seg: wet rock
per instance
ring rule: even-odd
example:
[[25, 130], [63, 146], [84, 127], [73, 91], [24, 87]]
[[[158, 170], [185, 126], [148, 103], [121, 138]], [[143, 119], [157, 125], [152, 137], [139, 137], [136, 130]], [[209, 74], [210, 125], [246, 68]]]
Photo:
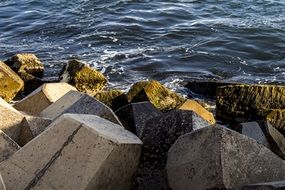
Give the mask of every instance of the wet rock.
[[9, 104], [7, 102], [0, 98], [0, 129], [4, 132], [11, 138], [16, 142], [18, 142], [20, 132], [20, 128], [22, 120], [23, 120], [24, 116]]
[[134, 102], [149, 101], [158, 109], [161, 111], [165, 112], [173, 109], [177, 107], [182, 104], [185, 100], [184, 98], [166, 88], [157, 81], [153, 80], [149, 81], [143, 81], [135, 83], [130, 89], [127, 95], [130, 102]]
[[122, 190], [130, 188], [131, 177], [138, 165], [142, 142], [137, 137], [126, 130], [115, 124], [99, 117], [91, 115], [65, 114], [52, 123], [50, 127], [39, 136], [26, 145], [8, 159], [0, 164], [0, 170], [7, 189], [50, 189], [73, 190], [98, 189], [115, 189]]
[[193, 189], [197, 190], [216, 189], [239, 188], [247, 184], [279, 180], [284, 179], [285, 173], [285, 161], [284, 161], [268, 149], [254, 140], [224, 127], [208, 127], [182, 136], [177, 140], [168, 153], [167, 170], [168, 179], [170, 186], [173, 190], [184, 189], [182, 190]]
[[40, 113], [41, 118], [42, 117], [49, 118], [53, 120], [65, 113], [89, 114], [93, 114], [99, 116], [115, 123], [121, 125], [121, 123], [113, 111], [108, 107], [104, 104], [100, 102], [96, 99], [84, 93], [82, 93], [75, 91], [70, 91], [58, 100], [52, 104]]
[[111, 108], [115, 111], [120, 108], [128, 104], [128, 102], [127, 95], [123, 92], [119, 90], [110, 90], [108, 91], [102, 91], [97, 93], [94, 97], [98, 100]]
[[240, 189], [243, 190], [284, 190], [285, 188], [285, 181], [275, 181], [275, 182], [259, 183], [257, 184], [247, 185]]
[[285, 110], [281, 109], [276, 109], [278, 110], [271, 110], [267, 116], [266, 114], [266, 120], [267, 120], [277, 129], [284, 135], [285, 135]]
[[0, 131], [0, 162], [1, 162], [7, 159], [11, 156], [17, 151], [20, 149], [19, 145], [14, 141], [7, 135], [1, 130]]
[[267, 115], [269, 110], [274, 109], [281, 109], [285, 107], [285, 86], [267, 85], [228, 85], [230, 86], [220, 87], [217, 90], [217, 118], [222, 120], [234, 122], [243, 122], [262, 119]]
[[4, 63], [0, 61], [0, 97], [7, 101], [11, 101], [18, 93], [22, 91], [24, 87], [24, 83], [22, 79], [12, 70]]
[[102, 90], [105, 86], [107, 82], [107, 80], [105, 76], [100, 72], [77, 60], [72, 60], [67, 63], [67, 64], [62, 70], [60, 74], [60, 77], [62, 82], [66, 82], [76, 87], [78, 91], [87, 93], [90, 95], [94, 95], [98, 92]]
[[26, 115], [21, 124], [21, 128], [19, 138], [19, 144], [20, 146], [24, 146], [26, 144], [41, 133], [47, 128], [52, 121], [51, 119], [41, 117], [31, 116]]
[[206, 110], [204, 107], [194, 100], [189, 100], [190, 99], [186, 100], [182, 105], [178, 107], [178, 109], [185, 110], [189, 110], [193, 111], [197, 114], [202, 118], [207, 121], [211, 124], [215, 124], [216, 122], [214, 117], [212, 113]]
[[235, 83], [230, 82], [226, 82], [213, 80], [203, 80], [201, 81], [190, 81], [184, 86], [187, 88], [190, 90], [191, 90], [192, 93], [202, 95], [206, 97], [215, 98], [216, 94], [216, 91], [218, 87], [231, 85]]
[[44, 70], [44, 66], [41, 62], [36, 56], [36, 55], [29, 53], [24, 53], [20, 54], [17, 54], [15, 55], [11, 58], [4, 62], [17, 73], [26, 73], [32, 75], [32, 76], [41, 78], [43, 76]]
[[20, 101], [15, 104], [14, 107], [18, 110], [23, 111], [29, 114], [33, 115], [37, 115], [43, 110], [54, 102], [56, 101], [64, 95], [71, 90], [76, 90], [74, 87], [66, 83], [46, 83], [34, 91], [26, 97]]
[[177, 110], [173, 110], [160, 116], [155, 117], [147, 121], [141, 134], [140, 138], [143, 142], [143, 150], [140, 164], [135, 176], [133, 183], [133, 189], [169, 189], [166, 176], [165, 169], [167, 157], [167, 153], [170, 148], [174, 143], [178, 137], [182, 135], [190, 132], [196, 129], [211, 125], [205, 121], [201, 118], [193, 111]]
[[157, 109], [149, 102], [140, 102], [136, 103], [132, 103], [121, 108], [114, 113], [119, 117], [119, 118], [125, 128], [140, 137], [142, 129], [147, 121], [148, 120], [154, 117], [161, 115], [162, 113]]

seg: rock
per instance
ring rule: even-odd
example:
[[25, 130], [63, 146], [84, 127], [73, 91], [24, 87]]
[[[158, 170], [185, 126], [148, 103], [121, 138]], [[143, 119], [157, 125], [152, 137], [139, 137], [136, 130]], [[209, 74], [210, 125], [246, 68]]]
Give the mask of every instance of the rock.
[[56, 101], [68, 92], [72, 90], [76, 90], [74, 87], [66, 83], [46, 83], [34, 91], [26, 97], [20, 101], [15, 104], [14, 107], [18, 110], [23, 111], [29, 114], [33, 115], [37, 115], [43, 110], [54, 102]]
[[138, 136], [140, 136], [143, 128], [147, 120], [160, 115], [163, 113], [157, 109], [149, 102], [140, 102], [138, 103], [132, 103], [121, 108], [114, 113], [119, 117], [119, 118], [125, 128]]
[[178, 137], [182, 135], [190, 132], [196, 129], [211, 125], [205, 121], [201, 118], [193, 111], [177, 110], [173, 110], [160, 116], [155, 117], [147, 121], [141, 134], [140, 138], [143, 142], [143, 150], [140, 164], [133, 181], [133, 189], [169, 189], [166, 176], [165, 169], [167, 158], [167, 153], [170, 148], [174, 143]]
[[275, 181], [275, 182], [259, 183], [257, 184], [247, 185], [240, 189], [243, 190], [284, 190], [285, 188], [285, 181]]
[[97, 93], [94, 97], [98, 100], [114, 110], [115, 111], [124, 106], [128, 104], [128, 102], [127, 95], [121, 91], [119, 90], [110, 90], [108, 91], [102, 91]]
[[162, 85], [157, 81], [153, 80], [149, 81], [143, 81], [135, 83], [130, 89], [127, 95], [128, 96], [128, 100], [133, 103], [133, 102], [150, 101], [155, 107], [161, 111], [165, 112], [173, 109], [177, 107], [182, 104], [185, 100], [184, 98], [171, 91]]
[[117, 125], [106, 120], [93, 115], [64, 114], [50, 125], [51, 126], [39, 136], [26, 145], [8, 159], [0, 164], [0, 169], [7, 188], [12, 190], [25, 189], [32, 189], [36, 190], [49, 189], [72, 190], [99, 189], [116, 189], [120, 190], [129, 189], [132, 176], [138, 165], [141, 149], [142, 142], [134, 135]]
[[4, 63], [0, 61], [0, 97], [9, 102], [10, 101], [20, 92], [22, 91], [24, 87], [24, 83], [22, 79], [12, 70], [5, 64]]
[[[185, 87], [189, 89], [192, 93], [202, 95], [206, 97], [213, 98], [217, 97], [216, 96], [216, 91], [218, 87], [231, 85], [236, 83], [228, 82], [227, 82], [212, 80], [202, 80], [200, 81], [188, 81]], [[190, 97], [192, 97], [191, 94]]]
[[11, 156], [17, 151], [20, 149], [19, 145], [15, 142], [1, 130], [0, 131], [0, 162], [1, 162], [7, 159]]
[[47, 128], [52, 121], [51, 119], [41, 117], [31, 116], [26, 115], [21, 124], [21, 128], [19, 138], [19, 144], [20, 146], [24, 146], [26, 144], [41, 133]]
[[270, 111], [268, 115], [266, 115], [266, 120], [270, 122], [274, 127], [275, 128], [279, 130], [284, 136], [285, 134], [285, 110], [281, 109], [283, 110], [276, 109], [278, 110], [274, 110]]
[[173, 190], [177, 190], [181, 189], [185, 190], [190, 189], [200, 190], [211, 189], [230, 189], [239, 188], [247, 184], [271, 181], [284, 179], [285, 173], [285, 162], [268, 149], [254, 140], [224, 127], [207, 127], [200, 130], [181, 136], [171, 148], [168, 154], [167, 167], [167, 172], [169, 184]]
[[54, 120], [55, 119], [61, 115], [65, 113], [90, 114], [93, 114], [101, 117], [120, 125], [122, 125], [121, 123], [113, 111], [108, 107], [94, 98], [86, 94], [75, 91], [71, 91], [65, 95], [57, 101], [48, 107], [40, 113], [40, 116]]
[[0, 129], [4, 132], [11, 138], [16, 142], [18, 142], [20, 132], [20, 128], [22, 120], [24, 119], [24, 115], [23, 115], [15, 109], [9, 104], [7, 102], [0, 98]]
[[230, 85], [225, 87], [219, 87], [217, 90], [217, 118], [223, 120], [234, 122], [243, 122], [263, 119], [268, 113], [268, 110], [275, 109], [281, 109], [285, 108], [285, 86], [267, 85]]
[[11, 58], [4, 62], [16, 72], [19, 73], [26, 73], [32, 75], [32, 76], [41, 78], [43, 76], [44, 70], [44, 66], [41, 62], [36, 56], [36, 55], [29, 53], [24, 53], [20, 54], [17, 54], [15, 55]]
[[75, 86], [78, 90], [78, 91], [87, 93], [90, 95], [94, 95], [98, 92], [102, 90], [105, 86], [107, 82], [107, 80], [105, 76], [100, 72], [77, 60], [72, 60], [68, 62], [68, 63], [62, 70], [60, 74], [60, 77], [62, 82], [66, 82], [70, 84]]
[[211, 124], [215, 124], [216, 122], [214, 117], [212, 113], [208, 111], [202, 106], [199, 103], [194, 100], [189, 100], [190, 99], [186, 100], [182, 105], [178, 107], [178, 109], [185, 110], [189, 110], [193, 111], [197, 114], [202, 118], [207, 121]]
[[3, 181], [1, 173], [0, 174], [0, 190], [6, 190], [6, 187], [4, 181]]

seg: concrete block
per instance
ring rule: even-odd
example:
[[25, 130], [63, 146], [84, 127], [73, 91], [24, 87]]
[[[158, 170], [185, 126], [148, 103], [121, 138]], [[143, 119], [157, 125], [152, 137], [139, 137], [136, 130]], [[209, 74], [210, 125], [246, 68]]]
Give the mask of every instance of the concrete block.
[[272, 181], [276, 181], [284, 179], [285, 173], [285, 163], [283, 160], [268, 149], [254, 140], [224, 127], [207, 127], [200, 130], [181, 136], [175, 143], [169, 151], [167, 163], [167, 172], [169, 185], [174, 190], [182, 190], [193, 189], [197, 190], [214, 189], [240, 188], [245, 185], [248, 184]]
[[29, 114], [33, 115], [37, 115], [43, 110], [54, 102], [56, 101], [64, 95], [71, 90], [77, 90], [74, 87], [66, 83], [47, 83], [42, 85], [42, 86], [38, 88], [26, 97], [20, 101], [15, 104], [14, 107], [18, 110], [23, 111]]
[[48, 107], [40, 113], [40, 116], [52, 119], [53, 120], [55, 119], [64, 113], [90, 114], [96, 115], [111, 121], [117, 124], [121, 125], [121, 123], [117, 117], [111, 109], [96, 99], [84, 93], [82, 93], [75, 91], [71, 91], [65, 95], [57, 101]]
[[285, 188], [285, 181], [275, 181], [275, 182], [259, 183], [257, 184], [247, 185], [240, 189], [243, 190], [284, 190]]
[[0, 131], [0, 162], [1, 162], [7, 159], [17, 151], [20, 149], [20, 146], [8, 136], [1, 130]]
[[140, 136], [143, 128], [147, 120], [160, 115], [163, 113], [157, 109], [149, 102], [140, 102], [138, 103], [132, 103], [121, 108], [117, 111], [114, 113], [118, 116], [124, 127], [130, 131], [138, 136]]
[[7, 189], [11, 190], [26, 189], [32, 189], [36, 190], [49, 189], [74, 190], [97, 189], [124, 190], [130, 188], [131, 177], [136, 169], [139, 161], [142, 143], [137, 137], [121, 127], [109, 121], [94, 115], [64, 114], [52, 123], [49, 128], [38, 136], [7, 160], [0, 164], [0, 170]]
[[137, 172], [134, 178], [133, 187], [136, 189], [168, 189], [167, 179], [165, 169], [167, 158], [167, 153], [170, 148], [174, 143], [178, 137], [182, 135], [203, 127], [209, 126], [210, 124], [199, 117], [196, 113], [192, 111], [178, 110], [174, 110], [159, 116], [155, 117], [151, 119], [146, 122], [141, 134], [140, 139], [144, 142], [141, 161]]

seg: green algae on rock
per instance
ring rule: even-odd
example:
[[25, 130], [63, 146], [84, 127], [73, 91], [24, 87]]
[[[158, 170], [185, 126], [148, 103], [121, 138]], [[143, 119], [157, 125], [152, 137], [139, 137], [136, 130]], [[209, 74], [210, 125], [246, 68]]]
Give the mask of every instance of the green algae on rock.
[[285, 135], [285, 109], [274, 109], [276, 110], [272, 110], [266, 117], [266, 120], [270, 122], [273, 127], [277, 129], [284, 135]]
[[105, 86], [107, 82], [107, 80], [105, 76], [100, 72], [77, 60], [72, 60], [68, 62], [68, 63], [62, 70], [60, 74], [61, 83], [62, 82], [67, 82], [72, 85], [76, 87], [78, 91], [88, 93], [86, 94], [94, 95], [98, 92], [102, 90]]
[[23, 90], [24, 84], [23, 80], [11, 69], [4, 63], [0, 61], [0, 97], [9, 102], [10, 101], [20, 92]]
[[115, 111], [116, 110], [128, 104], [128, 102], [127, 95], [123, 92], [119, 90], [117, 90], [113, 89], [115, 90], [104, 91], [98, 92], [94, 97], [101, 102], [110, 107]]
[[169, 111], [177, 107], [186, 101], [185, 100], [185, 99], [174, 92], [165, 87], [157, 81], [153, 80], [149, 81], [141, 81], [134, 84], [130, 89], [127, 95], [130, 102], [136, 102], [149, 101], [159, 110], [164, 112]]
[[216, 99], [217, 107], [217, 118], [228, 121], [237, 122], [241, 122], [260, 119], [264, 118], [270, 110], [275, 109], [281, 109], [285, 108], [285, 86], [269, 85], [246, 85], [231, 85], [223, 87], [219, 87], [217, 90], [217, 95]]

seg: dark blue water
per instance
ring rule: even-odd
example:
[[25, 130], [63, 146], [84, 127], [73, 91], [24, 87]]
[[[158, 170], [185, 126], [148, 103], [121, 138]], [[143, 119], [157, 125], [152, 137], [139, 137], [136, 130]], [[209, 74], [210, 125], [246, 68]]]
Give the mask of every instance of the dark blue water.
[[148, 78], [155, 79], [174, 87], [182, 81], [192, 78], [215, 78], [230, 81], [237, 81], [258, 83], [263, 82], [285, 82], [285, 0], [245, 0], [241, 1], [229, 0], [143, 0], [106, 0], [102, 1], [92, 0], [0, 0], [0, 60], [5, 60], [15, 53], [22, 52], [35, 52], [45, 64], [47, 69], [47, 75], [54, 75], [67, 60], [71, 58], [81, 59], [105, 73], [109, 78], [111, 86], [124, 88], [136, 81]]

